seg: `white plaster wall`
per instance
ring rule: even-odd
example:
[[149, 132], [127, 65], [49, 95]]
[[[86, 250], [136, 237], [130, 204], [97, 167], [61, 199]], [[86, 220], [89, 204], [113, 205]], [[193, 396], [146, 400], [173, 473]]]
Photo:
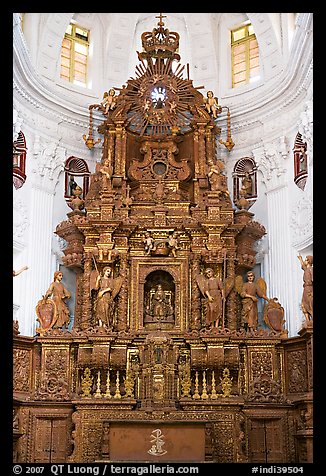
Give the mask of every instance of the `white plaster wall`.
[[[235, 164], [241, 157], [252, 156], [258, 165], [258, 199], [251, 209], [256, 219], [266, 227], [267, 234], [258, 245], [258, 259], [269, 290], [282, 293], [278, 297], [286, 309], [287, 324], [290, 335], [296, 335], [303, 318], [300, 308], [302, 273], [296, 254], [312, 254], [312, 178], [313, 174], [312, 121], [312, 14], [270, 13], [170, 13], [164, 20], [168, 28], [180, 32], [181, 64], [189, 63], [190, 76], [195, 86], [204, 85], [203, 94], [211, 88], [219, 98], [220, 104], [230, 107], [232, 123], [232, 137], [236, 145], [231, 152], [219, 143], [218, 154], [226, 164], [230, 190], [232, 194], [232, 172]], [[14, 270], [26, 264], [31, 268], [14, 279], [14, 317], [18, 318], [22, 335], [34, 335], [36, 321], [35, 306], [50, 283], [54, 272], [60, 265], [63, 245], [53, 232], [69, 211], [63, 196], [63, 163], [71, 154], [85, 159], [91, 172], [100, 158], [100, 148], [88, 150], [81, 136], [88, 133], [88, 106], [102, 98], [104, 92], [113, 86], [120, 87], [134, 74], [134, 67], [138, 63], [136, 50], [141, 51], [140, 33], [156, 26], [156, 13], [30, 13], [26, 13], [24, 23], [24, 35], [21, 30], [18, 14], [14, 14], [14, 48], [13, 137], [22, 129], [28, 146], [27, 159], [26, 182], [21, 189], [13, 190], [14, 218], [13, 243]], [[229, 30], [246, 19], [252, 22], [259, 42], [262, 70], [261, 81], [235, 90], [231, 89]], [[64, 83], [59, 77], [59, 62], [62, 37], [71, 18], [91, 29], [91, 51], [89, 87], [83, 88]], [[308, 144], [309, 166], [309, 179], [303, 192], [293, 183], [293, 165], [292, 150], [297, 132], [301, 133]], [[287, 260], [291, 276], [278, 269], [281, 255]], [[218, 123], [222, 127], [221, 138], [226, 139], [226, 116], [224, 110]], [[38, 262], [35, 246], [41, 240], [44, 262]], [[100, 122], [100, 115], [94, 112], [95, 127]]]

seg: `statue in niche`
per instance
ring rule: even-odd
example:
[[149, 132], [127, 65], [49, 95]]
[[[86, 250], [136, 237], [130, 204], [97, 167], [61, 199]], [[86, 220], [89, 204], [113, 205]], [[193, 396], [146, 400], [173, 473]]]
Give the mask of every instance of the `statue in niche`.
[[105, 92], [103, 96], [103, 100], [101, 101], [101, 105], [103, 106], [105, 115], [106, 114], [108, 114], [109, 110], [113, 110], [116, 106], [116, 94], [114, 89], [112, 88], [108, 91], [110, 92]]
[[78, 185], [76, 185], [72, 191], [72, 194], [73, 198], [71, 198], [70, 203], [70, 207], [74, 210], [72, 211], [81, 210], [84, 208], [84, 201], [81, 197], [81, 196], [83, 192], [82, 188]]
[[168, 295], [164, 290], [162, 284], [157, 284], [156, 287], [151, 288], [149, 295], [149, 303], [145, 309], [145, 313], [147, 317], [147, 320], [159, 322], [171, 322], [173, 319], [173, 308], [170, 302]]
[[214, 272], [212, 268], [207, 268], [204, 273], [197, 275], [196, 280], [198, 286], [204, 298], [203, 303], [204, 307], [205, 323], [206, 326], [217, 327], [222, 324], [224, 299], [225, 299], [224, 292], [223, 284], [220, 278], [214, 275]]
[[307, 170], [307, 159], [306, 146], [302, 146], [300, 147], [299, 158], [299, 173], [302, 172], [306, 172]]
[[56, 271], [54, 274], [54, 280], [43, 297], [38, 303], [36, 310], [38, 317], [37, 319], [40, 323], [40, 327], [36, 331], [42, 335], [42, 333], [52, 328], [57, 328], [68, 327], [70, 318], [70, 313], [65, 300], [70, 299], [71, 295], [70, 293], [61, 282], [63, 275], [61, 271]]
[[172, 307], [169, 303], [166, 295], [161, 284], [158, 284], [155, 293], [153, 294], [151, 306], [151, 313], [155, 320], [160, 321], [164, 321], [168, 318], [173, 315], [173, 311]]
[[73, 196], [73, 192], [75, 188], [76, 188], [78, 184], [77, 183], [75, 180], [73, 175], [70, 175], [69, 184], [69, 195], [72, 196]]
[[113, 327], [115, 304], [114, 300], [120, 291], [122, 283], [122, 277], [113, 278], [112, 273], [113, 271], [111, 266], [107, 266], [103, 268], [103, 275], [99, 274], [97, 277], [95, 284], [93, 288], [98, 292], [95, 300], [94, 307], [95, 319], [99, 326]]
[[242, 180], [241, 188], [239, 194], [241, 196], [247, 198], [247, 197], [251, 197], [253, 193], [253, 186], [252, 179], [250, 176], [249, 171], [245, 172], [245, 175]]
[[247, 274], [247, 282], [244, 283], [242, 276], [238, 275], [235, 280], [235, 287], [242, 300], [241, 319], [241, 326], [248, 330], [256, 330], [258, 326], [258, 298], [262, 298], [267, 301], [270, 301], [266, 295], [266, 283], [262, 277], [260, 277], [255, 280], [255, 275], [253, 271], [249, 271]]
[[303, 275], [303, 292], [301, 302], [301, 308], [303, 312], [307, 322], [312, 321], [313, 319], [313, 256], [309, 255], [306, 256], [305, 260], [303, 260], [302, 256], [298, 254], [298, 258], [301, 264], [301, 267], [304, 272]]
[[220, 105], [218, 103], [218, 98], [214, 97], [214, 95], [213, 91], [208, 91], [207, 93], [207, 97], [205, 100], [205, 107], [208, 112], [208, 113], [212, 115], [214, 119], [217, 118], [218, 114], [220, 114], [222, 109]]

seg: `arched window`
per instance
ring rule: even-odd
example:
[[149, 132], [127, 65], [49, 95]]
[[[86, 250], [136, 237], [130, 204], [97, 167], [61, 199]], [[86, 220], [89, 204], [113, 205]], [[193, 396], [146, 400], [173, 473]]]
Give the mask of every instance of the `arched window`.
[[235, 165], [233, 173], [233, 200], [235, 204], [240, 197], [240, 191], [242, 191], [242, 195], [250, 202], [254, 203], [257, 197], [257, 167], [254, 160], [249, 157], [245, 157], [238, 160]]
[[308, 168], [307, 147], [307, 143], [303, 141], [301, 133], [297, 133], [293, 149], [294, 157], [294, 182], [300, 189], [304, 190], [306, 182], [308, 175]]
[[26, 142], [24, 134], [20, 131], [17, 138], [13, 143], [13, 183], [16, 189], [20, 188], [25, 183], [26, 177], [25, 173], [26, 159], [26, 150], [27, 152]]
[[232, 65], [232, 87], [235, 88], [244, 84], [250, 83], [259, 79], [260, 77], [259, 54], [258, 43], [252, 25], [249, 23], [243, 25], [235, 30], [231, 31], [231, 43]]
[[65, 175], [65, 185], [64, 196], [67, 201], [71, 198], [73, 189], [77, 184], [81, 187], [83, 191], [82, 197], [84, 200], [88, 192], [89, 185], [90, 173], [87, 164], [83, 159], [72, 156], [67, 159], [64, 169]]
[[60, 77], [68, 81], [81, 86], [86, 86], [87, 82], [87, 69], [89, 50], [89, 31], [71, 22], [67, 28], [62, 44], [61, 51], [61, 70]]

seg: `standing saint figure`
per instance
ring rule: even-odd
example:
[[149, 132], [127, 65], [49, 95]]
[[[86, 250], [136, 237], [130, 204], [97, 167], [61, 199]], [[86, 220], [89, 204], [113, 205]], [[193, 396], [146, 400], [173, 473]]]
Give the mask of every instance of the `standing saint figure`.
[[51, 284], [49, 288], [44, 296], [44, 303], [50, 296], [55, 305], [55, 316], [54, 314], [51, 327], [56, 328], [60, 328], [64, 326], [68, 327], [70, 318], [70, 313], [65, 300], [70, 299], [71, 295], [70, 293], [61, 282], [63, 277], [62, 271], [56, 271], [54, 274], [54, 280]]
[[262, 277], [258, 278], [255, 282], [255, 276], [254, 272], [250, 271], [247, 274], [247, 282], [243, 283], [242, 276], [237, 276], [235, 281], [236, 285], [236, 289], [240, 296], [242, 300], [241, 323], [243, 327], [249, 330], [256, 330], [258, 326], [258, 298], [262, 298], [267, 301], [270, 301], [266, 295], [266, 283]]
[[313, 256], [309, 255], [306, 256], [305, 261], [300, 254], [298, 258], [301, 264], [301, 267], [304, 272], [303, 275], [303, 291], [301, 303], [301, 307], [307, 321], [313, 320]]
[[224, 291], [223, 284], [220, 278], [214, 275], [214, 272], [212, 268], [207, 268], [204, 273], [197, 276], [196, 280], [199, 288], [201, 292], [204, 297], [204, 304], [205, 322], [206, 326], [213, 326], [218, 327], [222, 318], [223, 314]]
[[95, 284], [94, 289], [98, 291], [96, 299], [94, 308], [95, 312], [95, 318], [99, 325], [99, 326], [103, 326], [103, 324], [107, 326], [113, 326], [114, 308], [114, 298], [116, 297], [120, 290], [122, 282], [121, 278], [113, 278], [112, 273], [112, 269], [109, 265], [103, 268], [103, 275], [99, 274], [97, 277]]

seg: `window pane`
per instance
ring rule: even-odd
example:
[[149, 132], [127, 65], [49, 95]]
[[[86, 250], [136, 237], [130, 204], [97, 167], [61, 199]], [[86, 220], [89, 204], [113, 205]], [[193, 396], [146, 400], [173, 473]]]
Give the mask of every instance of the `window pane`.
[[244, 62], [242, 62], [236, 65], [234, 65], [234, 69], [233, 70], [234, 74], [237, 74], [241, 72], [246, 71], [246, 63]]
[[69, 78], [69, 77], [70, 68], [69, 67], [61, 66], [61, 76], [63, 76]]
[[66, 38], [64, 38], [62, 43], [62, 47], [64, 47], [68, 49], [72, 48], [71, 47], [71, 40]]
[[252, 24], [248, 25], [248, 34], [250, 35], [254, 34], [254, 30], [252, 25], [250, 25]]
[[75, 61], [77, 61], [81, 63], [86, 64], [87, 60], [87, 56], [79, 54], [80, 53], [76, 53], [75, 56]]
[[234, 82], [236, 83], [240, 81], [246, 81], [246, 73], [245, 71], [234, 75]]
[[233, 41], [237, 41], [245, 37], [246, 29], [245, 27], [242, 28], [236, 31], [233, 31]]
[[242, 43], [242, 44], [234, 46], [233, 50], [235, 55], [245, 52], [246, 47], [244, 43]]
[[61, 53], [61, 57], [68, 58], [68, 60], [71, 56], [71, 54], [70, 50], [65, 49], [67, 48], [62, 48]]
[[75, 71], [74, 74], [74, 79], [83, 83], [86, 83], [86, 78], [84, 74], [80, 73], [77, 71]]
[[76, 36], [85, 40], [86, 42], [88, 39], [88, 31], [84, 29], [82, 29], [78, 27], [76, 27]]
[[250, 48], [258, 48], [258, 43], [256, 38], [252, 38], [254, 39], [249, 40], [250, 46]]
[[71, 24], [69, 25], [68, 26], [66, 30], [66, 34], [67, 34], [71, 35], [72, 33], [72, 25]]
[[70, 65], [70, 61], [69, 58], [63, 57], [62, 55], [61, 62], [61, 66], [63, 67], [67, 67], [68, 69]]
[[239, 64], [237, 63], [242, 62], [246, 60], [246, 56], [244, 52], [243, 54], [241, 54], [234, 56], [234, 64]]
[[82, 64], [78, 62], [75, 62], [75, 71], [82, 73], [85, 75], [86, 73], [86, 65]]
[[233, 87], [235, 88], [244, 84], [246, 84], [246, 81], [239, 81], [241, 82], [234, 83]]
[[88, 47], [84, 45], [77, 42], [75, 44], [75, 51], [82, 54], [87, 55], [88, 51]]
[[255, 68], [259, 67], [259, 58], [258, 57], [250, 59], [250, 69], [251, 71], [254, 67]]

